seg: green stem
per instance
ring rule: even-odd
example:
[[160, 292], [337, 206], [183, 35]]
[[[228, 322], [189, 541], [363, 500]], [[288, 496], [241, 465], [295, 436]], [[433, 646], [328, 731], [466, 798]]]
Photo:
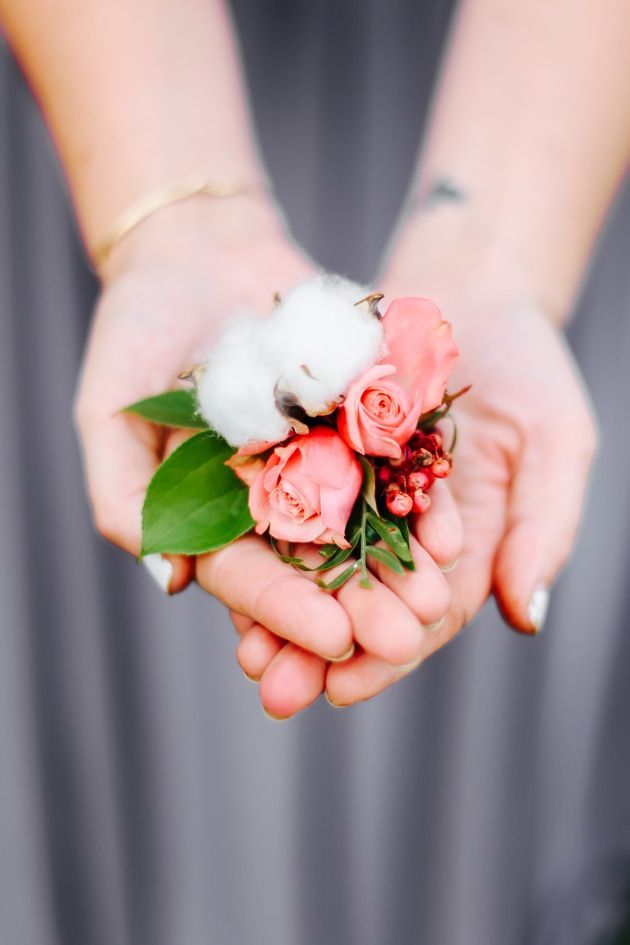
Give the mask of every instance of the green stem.
[[362, 501], [362, 510], [360, 532], [360, 560], [361, 576], [360, 585], [365, 588], [369, 588], [372, 586], [369, 577], [367, 565], [367, 523], [368, 507], [364, 498]]

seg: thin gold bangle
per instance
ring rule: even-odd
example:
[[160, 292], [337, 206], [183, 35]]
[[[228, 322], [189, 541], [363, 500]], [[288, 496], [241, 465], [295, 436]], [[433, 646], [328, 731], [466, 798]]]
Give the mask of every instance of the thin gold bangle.
[[203, 194], [213, 197], [222, 198], [244, 195], [252, 191], [254, 187], [241, 184], [215, 180], [199, 179], [161, 188], [144, 195], [127, 207], [118, 218], [105, 238], [95, 246], [91, 253], [94, 268], [98, 269], [104, 264], [114, 246], [134, 228], [152, 214], [174, 202], [196, 195]]

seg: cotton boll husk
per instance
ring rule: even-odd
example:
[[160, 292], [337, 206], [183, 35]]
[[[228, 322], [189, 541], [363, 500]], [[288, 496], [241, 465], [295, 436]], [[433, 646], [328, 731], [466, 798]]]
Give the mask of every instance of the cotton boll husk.
[[382, 326], [378, 318], [355, 305], [369, 292], [365, 287], [336, 276], [321, 276], [296, 287], [276, 309], [266, 324], [262, 341], [268, 353], [267, 357], [275, 362], [280, 389], [291, 392], [309, 415], [315, 416], [330, 412], [331, 406], [347, 389], [352, 381], [379, 358], [384, 346]]
[[242, 315], [233, 321], [213, 349], [197, 383], [198, 410], [210, 426], [225, 438], [230, 445], [238, 447], [255, 440], [275, 442], [282, 440], [292, 431], [286, 419], [276, 409], [274, 389], [278, 378], [278, 368], [265, 356], [266, 346], [260, 342], [268, 322]]

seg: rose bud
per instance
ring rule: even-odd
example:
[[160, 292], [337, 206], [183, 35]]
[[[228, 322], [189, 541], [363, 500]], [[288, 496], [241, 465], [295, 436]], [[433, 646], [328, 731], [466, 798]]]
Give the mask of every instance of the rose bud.
[[442, 403], [448, 377], [459, 353], [452, 339], [450, 326], [433, 303], [421, 298], [400, 298], [392, 302], [382, 319], [386, 349], [381, 360], [351, 384], [338, 415], [338, 431], [354, 451], [372, 456], [388, 456], [394, 461], [403, 457], [405, 445], [414, 434], [421, 414], [436, 408]]
[[414, 470], [408, 474], [407, 479], [408, 485], [411, 491], [416, 490], [426, 490], [431, 485], [432, 477], [429, 472], [422, 470]]
[[412, 502], [412, 511], [417, 514], [421, 514], [427, 511], [431, 503], [431, 497], [426, 493], [420, 489], [418, 489], [413, 493]]
[[436, 460], [431, 467], [431, 471], [436, 478], [445, 478], [450, 475], [452, 466], [450, 461], [447, 458], [443, 457]]
[[387, 493], [386, 500], [386, 504], [389, 511], [394, 515], [398, 517], [404, 517], [412, 511], [413, 501], [410, 495], [401, 491], [397, 492], [392, 491]]

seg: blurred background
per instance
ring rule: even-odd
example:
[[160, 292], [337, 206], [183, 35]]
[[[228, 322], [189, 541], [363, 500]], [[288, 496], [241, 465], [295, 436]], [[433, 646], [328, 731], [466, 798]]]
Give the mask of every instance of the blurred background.
[[[70, 412], [77, 372], [97, 288], [82, 253], [54, 152], [35, 104], [6, 46], [0, 41], [0, 941], [5, 945], [493, 945], [572, 945], [628, 942], [619, 928], [630, 890], [630, 448], [626, 431], [630, 393], [630, 186], [622, 192], [605, 229], [569, 335], [589, 385], [602, 429], [602, 445], [579, 547], [553, 593], [549, 624], [540, 640], [522, 639], [503, 626], [492, 604], [456, 641], [409, 678], [372, 702], [337, 712], [322, 701], [293, 721], [277, 725], [262, 715], [255, 686], [245, 681], [234, 659], [235, 635], [221, 607], [195, 588], [167, 601], [132, 560], [97, 537], [90, 521]], [[451, 12], [443, 0], [317, 0], [238, 0], [233, 4], [263, 152], [295, 235], [321, 264], [360, 280], [370, 279], [406, 190]]]

